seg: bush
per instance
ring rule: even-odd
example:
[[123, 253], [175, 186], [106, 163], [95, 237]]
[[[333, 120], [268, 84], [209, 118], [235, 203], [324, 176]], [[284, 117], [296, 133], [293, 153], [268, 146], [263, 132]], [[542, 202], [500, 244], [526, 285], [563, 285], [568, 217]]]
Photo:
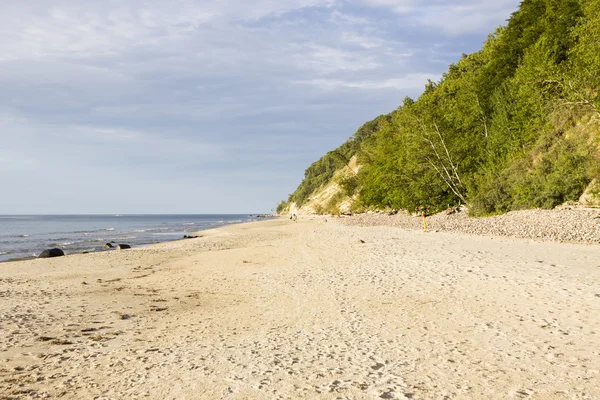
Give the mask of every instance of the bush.
[[344, 193], [342, 192], [338, 192], [333, 196], [332, 196], [325, 206], [324, 208], [326, 213], [334, 215], [336, 215], [340, 213], [340, 203], [343, 201], [344, 197]]
[[288, 203], [286, 201], [282, 200], [277, 206], [276, 208], [276, 212], [279, 214], [280, 214], [288, 207]]
[[351, 197], [353, 196], [358, 186], [358, 181], [357, 176], [353, 175], [351, 176], [347, 176], [343, 177], [339, 180], [339, 184], [343, 191], [346, 196]]

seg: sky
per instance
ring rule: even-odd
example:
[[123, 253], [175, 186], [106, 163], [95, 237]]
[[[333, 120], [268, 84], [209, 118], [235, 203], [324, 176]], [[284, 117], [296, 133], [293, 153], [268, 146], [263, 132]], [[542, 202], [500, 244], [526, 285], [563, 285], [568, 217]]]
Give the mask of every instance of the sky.
[[338, 147], [365, 122], [397, 108], [405, 96], [418, 97], [428, 79], [435, 81], [463, 54], [478, 50], [489, 32], [502, 25], [518, 7], [518, 0], [216, 0], [212, 1], [164, 0], [2, 0], [0, 25], [0, 214], [38, 214], [251, 213], [268, 212], [295, 190], [306, 168], [328, 151]]

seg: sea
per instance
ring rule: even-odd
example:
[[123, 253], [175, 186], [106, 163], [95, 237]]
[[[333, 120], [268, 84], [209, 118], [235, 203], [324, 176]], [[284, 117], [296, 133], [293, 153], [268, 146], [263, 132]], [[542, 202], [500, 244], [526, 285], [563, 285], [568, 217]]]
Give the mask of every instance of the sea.
[[264, 216], [246, 214], [226, 215], [118, 215], [0, 215], [0, 262], [13, 260], [35, 258], [45, 249], [56, 248], [62, 249], [66, 255], [86, 252], [111, 251], [102, 248], [106, 243], [121, 244], [128, 244], [135, 247], [179, 239], [194, 232], [228, 225], [266, 219]]

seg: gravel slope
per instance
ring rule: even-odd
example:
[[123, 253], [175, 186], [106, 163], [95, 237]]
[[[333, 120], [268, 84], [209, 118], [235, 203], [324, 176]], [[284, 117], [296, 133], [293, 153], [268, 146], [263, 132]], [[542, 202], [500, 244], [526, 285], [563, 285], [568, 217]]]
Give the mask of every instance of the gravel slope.
[[[464, 211], [448, 215], [444, 212], [426, 218], [429, 231], [454, 232], [468, 234], [533, 239], [541, 241], [569, 242], [574, 243], [600, 243], [600, 211], [563, 209], [545, 210], [537, 209], [511, 212], [501, 215], [482, 218], [470, 218]], [[423, 230], [422, 217], [409, 216], [400, 214], [393, 215], [381, 214], [359, 214], [353, 216], [340, 219], [342, 224], [353, 226], [390, 226], [410, 229]]]

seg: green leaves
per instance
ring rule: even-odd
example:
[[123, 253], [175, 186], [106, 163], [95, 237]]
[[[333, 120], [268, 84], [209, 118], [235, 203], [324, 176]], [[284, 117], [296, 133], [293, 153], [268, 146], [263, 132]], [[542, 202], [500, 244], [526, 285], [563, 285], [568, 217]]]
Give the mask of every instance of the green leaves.
[[348, 142], [307, 169], [304, 181], [290, 199], [301, 204], [356, 153], [361, 167], [357, 175], [342, 184], [347, 196], [360, 192], [360, 204], [369, 207], [413, 210], [425, 207], [432, 212], [460, 202], [469, 204], [473, 214], [490, 214], [531, 207], [553, 207], [567, 200], [576, 200], [594, 178], [600, 178], [600, 165], [598, 121], [600, 117], [600, 0], [524, 0], [505, 27], [501, 27], [488, 37], [480, 51], [462, 57], [456, 64], [452, 64], [439, 82], [428, 81], [422, 95], [416, 100], [406, 97], [398, 110], [362, 125]]
[[337, 149], [331, 151], [310, 166], [305, 172], [305, 177], [295, 192], [290, 195], [288, 199], [288, 203], [295, 202], [299, 208], [307, 201], [313, 193], [331, 180], [338, 169], [342, 168], [346, 168], [352, 156], [354, 156], [364, 140], [368, 139], [371, 135], [384, 127], [392, 117], [393, 113], [380, 116], [362, 125], [350, 139]]

